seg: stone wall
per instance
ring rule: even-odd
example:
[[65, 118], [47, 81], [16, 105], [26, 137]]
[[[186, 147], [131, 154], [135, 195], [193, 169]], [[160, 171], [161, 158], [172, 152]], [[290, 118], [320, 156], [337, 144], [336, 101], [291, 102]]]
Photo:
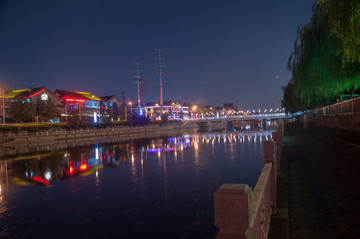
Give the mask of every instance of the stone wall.
[[190, 131], [198, 128], [195, 124], [183, 126], [174, 124], [175, 125], [170, 124], [166, 125], [152, 125], [140, 127], [117, 126], [104, 128], [96, 128], [73, 130], [60, 129], [35, 132], [31, 133], [24, 131], [15, 133], [13, 132], [0, 132], [0, 158], [11, 155], [26, 153], [46, 151], [56, 151], [63, 150], [69, 147], [82, 146], [87, 146], [97, 144], [122, 142], [134, 139], [147, 138], [151, 138], [171, 133], [172, 134], [177, 132]]

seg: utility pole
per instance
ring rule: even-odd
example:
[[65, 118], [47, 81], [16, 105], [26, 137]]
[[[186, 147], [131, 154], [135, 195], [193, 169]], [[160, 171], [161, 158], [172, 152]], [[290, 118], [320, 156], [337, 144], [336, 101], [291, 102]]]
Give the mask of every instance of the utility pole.
[[158, 72], [157, 72], [159, 76], [159, 85], [160, 97], [161, 115], [160, 117], [162, 118], [163, 110], [163, 100], [162, 83], [162, 75], [165, 75], [165, 72], [162, 71], [162, 68], [166, 68], [166, 65], [162, 65], [161, 61], [165, 59], [161, 58], [161, 51], [164, 49], [156, 49], [157, 53], [158, 51], [158, 56], [159, 57], [155, 58], [158, 62], [158, 65], [155, 65], [153, 66], [158, 68]]
[[145, 100], [144, 94], [145, 96], [145, 88], [144, 90], [145, 86], [144, 83], [143, 72], [141, 72], [140, 81], [140, 96], [142, 100], [142, 104], [144, 108], [145, 106], [145, 102], [144, 98]]
[[135, 74], [136, 72], [136, 77], [135, 75], [137, 85], [137, 89], [138, 103], [138, 108], [140, 111], [141, 105], [140, 89], [141, 80], [141, 76], [140, 75], [141, 71], [139, 69], [140, 64], [139, 63], [135, 63], [136, 67]]

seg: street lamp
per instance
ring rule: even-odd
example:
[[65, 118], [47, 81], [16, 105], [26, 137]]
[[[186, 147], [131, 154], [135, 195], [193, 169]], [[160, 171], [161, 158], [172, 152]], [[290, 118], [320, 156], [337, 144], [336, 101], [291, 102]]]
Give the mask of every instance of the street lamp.
[[127, 122], [128, 116], [127, 118], [128, 105], [131, 106], [132, 104], [132, 102], [127, 102], [129, 103], [125, 104], [125, 119]]

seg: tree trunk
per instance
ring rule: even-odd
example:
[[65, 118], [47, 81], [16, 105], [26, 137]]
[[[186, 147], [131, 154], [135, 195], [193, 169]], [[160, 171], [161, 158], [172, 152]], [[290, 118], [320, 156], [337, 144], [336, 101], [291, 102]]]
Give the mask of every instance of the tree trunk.
[[353, 96], [355, 89], [354, 83], [351, 83], [350, 90], [350, 99], [353, 99]]

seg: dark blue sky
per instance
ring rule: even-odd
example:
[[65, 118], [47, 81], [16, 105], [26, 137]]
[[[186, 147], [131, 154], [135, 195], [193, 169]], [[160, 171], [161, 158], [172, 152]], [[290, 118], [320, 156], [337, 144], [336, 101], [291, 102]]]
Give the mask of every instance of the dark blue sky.
[[51, 90], [59, 89], [91, 92], [97, 96], [112, 95], [120, 96], [123, 90], [128, 98], [136, 99], [136, 86], [134, 77], [135, 63], [141, 63], [146, 87], [145, 101], [159, 101], [158, 79], [153, 68], [156, 48], [162, 48], [167, 68], [163, 86], [164, 100], [179, 100], [191, 103], [199, 103], [217, 105], [227, 102], [232, 102], [242, 109], [273, 107], [279, 107], [282, 96], [281, 86], [286, 84], [292, 75], [286, 71], [287, 60], [295, 41], [297, 26], [310, 20], [313, 0], [262, 0], [254, 1], [232, 0], [184, 0], [180, 1], [134, 0], [103, 1], [99, 0], [29, 0], [8, 1], [0, 0], [0, 83], [16, 88], [24, 88], [44, 85]]

